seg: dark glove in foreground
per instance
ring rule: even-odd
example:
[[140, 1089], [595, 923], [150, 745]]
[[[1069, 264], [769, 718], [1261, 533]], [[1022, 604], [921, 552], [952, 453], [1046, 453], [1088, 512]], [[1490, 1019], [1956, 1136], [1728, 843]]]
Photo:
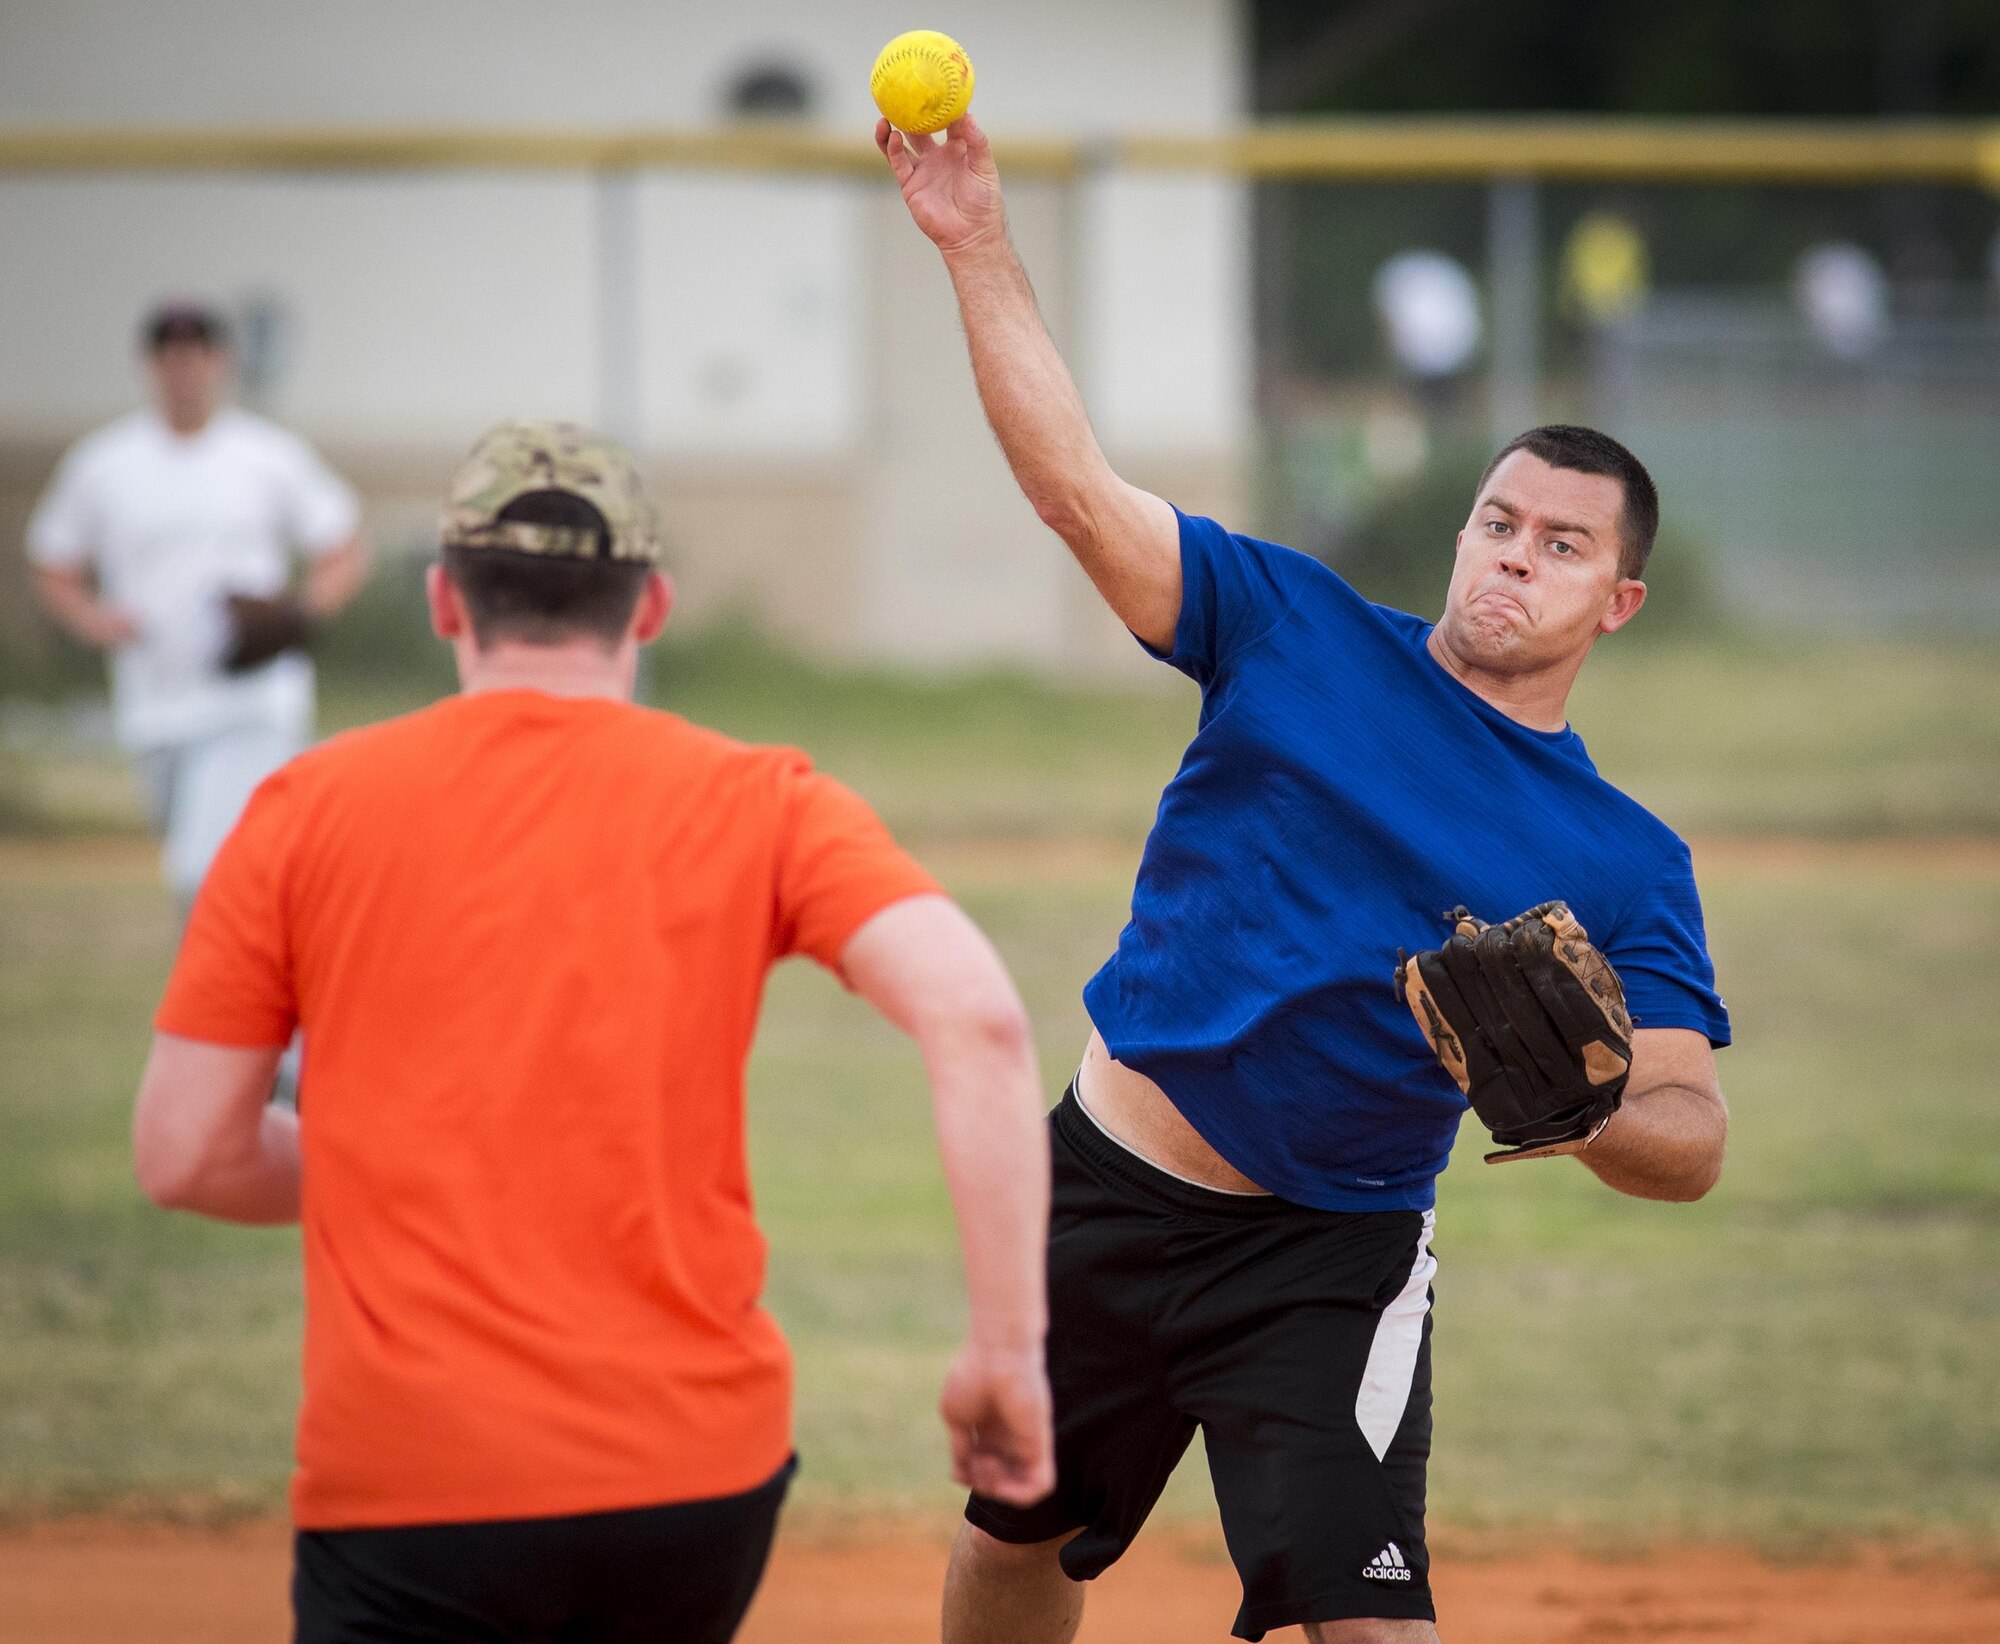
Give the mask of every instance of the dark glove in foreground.
[[294, 596], [287, 594], [266, 598], [233, 593], [226, 597], [232, 629], [232, 640], [222, 659], [222, 667], [229, 673], [241, 673], [264, 664], [287, 650], [303, 647], [311, 634], [312, 622], [303, 604]]
[[1498, 925], [1488, 925], [1461, 907], [1444, 916], [1455, 923], [1455, 933], [1441, 948], [1400, 959], [1395, 983], [1443, 1065], [1501, 1148], [1487, 1162], [1580, 1152], [1599, 1133], [1620, 1104], [1630, 1069], [1632, 1027], [1620, 978], [1564, 903], [1550, 901]]

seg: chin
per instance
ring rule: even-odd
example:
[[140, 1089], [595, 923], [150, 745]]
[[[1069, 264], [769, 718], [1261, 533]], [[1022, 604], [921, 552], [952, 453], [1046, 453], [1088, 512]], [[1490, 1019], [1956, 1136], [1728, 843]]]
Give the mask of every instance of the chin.
[[1452, 648], [1464, 660], [1489, 671], [1504, 672], [1522, 666], [1528, 638], [1514, 622], [1506, 618], [1471, 615], [1452, 623], [1448, 636]]

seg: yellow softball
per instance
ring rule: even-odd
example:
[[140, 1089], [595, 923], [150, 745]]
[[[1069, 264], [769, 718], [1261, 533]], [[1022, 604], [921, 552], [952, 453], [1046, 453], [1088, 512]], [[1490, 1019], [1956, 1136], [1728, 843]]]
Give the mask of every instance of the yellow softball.
[[914, 30], [895, 37], [879, 53], [870, 76], [870, 92], [881, 113], [899, 130], [916, 136], [935, 133], [960, 118], [968, 109], [974, 89], [974, 72], [965, 51], [952, 38], [934, 30]]

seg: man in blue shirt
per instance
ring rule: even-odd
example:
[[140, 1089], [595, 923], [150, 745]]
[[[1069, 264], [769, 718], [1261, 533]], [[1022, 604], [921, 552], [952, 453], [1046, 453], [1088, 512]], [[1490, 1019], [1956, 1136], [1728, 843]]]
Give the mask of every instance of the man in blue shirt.
[[1652, 1199], [1698, 1199], [1719, 1175], [1727, 1122], [1712, 1050], [1728, 1041], [1686, 845], [1598, 774], [1565, 717], [1568, 692], [1594, 641], [1638, 614], [1659, 508], [1651, 478], [1622, 445], [1587, 428], [1540, 427], [1509, 443], [1482, 478], [1459, 542], [1444, 614], [1436, 625], [1370, 604], [1317, 561], [1188, 515], [1119, 479], [1105, 460], [1011, 248], [991, 151], [969, 118], [937, 144], [877, 128], [914, 220], [942, 251], [956, 289], [982, 402], [1019, 484], [1141, 644], [1202, 686], [1201, 725], [1161, 803], [1117, 950], [1084, 991], [1095, 1032], [1053, 1122], [1049, 1364], [1057, 1418], [1057, 1491], [1031, 1509], [973, 1497], [946, 1582], [946, 1644], [1068, 1641], [1081, 1619], [1082, 1587], [1129, 1545], [1197, 1427], [1202, 1429], [1225, 1533], [1245, 1590], [1236, 1635], [1301, 1624], [1315, 1644], [1409, 1644], [1436, 1639], [1422, 1519], [1430, 1430], [1429, 1322], [1433, 1191], [1466, 1104], [1391, 984], [1399, 950], [1436, 947], [1455, 904], [1495, 923], [1551, 899], [1566, 902], [1622, 977], [1635, 1028], [1624, 1105], [1576, 1157], [1618, 1191]]

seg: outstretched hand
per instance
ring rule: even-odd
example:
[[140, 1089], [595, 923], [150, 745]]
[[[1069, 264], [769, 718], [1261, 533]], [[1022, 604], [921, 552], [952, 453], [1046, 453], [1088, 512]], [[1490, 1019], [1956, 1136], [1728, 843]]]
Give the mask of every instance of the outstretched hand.
[[978, 1494], [1021, 1507], [1044, 1499], [1055, 1485], [1051, 1403], [1042, 1349], [997, 1351], [966, 1344], [948, 1371], [939, 1407], [950, 1434], [955, 1480]]
[[911, 215], [925, 235], [948, 255], [1005, 233], [1004, 203], [989, 141], [969, 114], [948, 127], [941, 140], [905, 134], [883, 119], [876, 124], [876, 143], [891, 167]]

